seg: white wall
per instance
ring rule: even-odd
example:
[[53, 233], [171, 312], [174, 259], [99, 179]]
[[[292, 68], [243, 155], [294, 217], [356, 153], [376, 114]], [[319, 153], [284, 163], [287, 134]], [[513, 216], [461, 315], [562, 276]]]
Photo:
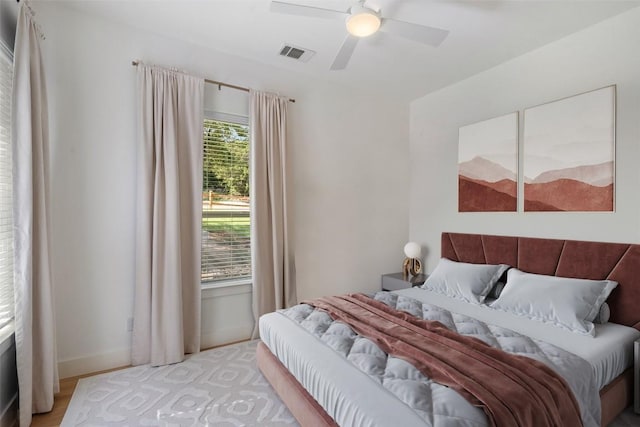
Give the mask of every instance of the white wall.
[[[54, 2], [37, 3], [38, 18], [47, 37], [43, 44], [48, 87], [52, 150], [53, 258], [58, 353], [63, 376], [126, 364], [131, 340], [125, 325], [132, 312], [134, 280], [135, 136], [136, 94], [133, 59], [185, 69], [208, 78], [280, 93], [297, 99], [290, 107], [290, 134], [294, 189], [294, 205], [298, 294], [300, 298], [362, 290], [374, 290], [380, 287], [380, 274], [397, 270], [408, 231], [408, 105], [400, 105], [282, 70], [210, 50], [147, 33], [79, 13]], [[234, 325], [246, 331], [251, 293], [240, 291], [217, 305], [227, 311], [205, 311], [203, 333], [208, 343], [229, 340]]]
[[[640, 8], [628, 12], [555, 42], [482, 73], [414, 101], [410, 113], [411, 194], [410, 205], [410, 238], [428, 247], [427, 272], [434, 268], [440, 253], [440, 232], [445, 231], [625, 242], [640, 242], [640, 133], [640, 56], [637, 51], [640, 40]], [[617, 83], [616, 200], [616, 213], [457, 213], [457, 148], [459, 127], [550, 101]], [[522, 112], [520, 118], [520, 142], [522, 138]]]

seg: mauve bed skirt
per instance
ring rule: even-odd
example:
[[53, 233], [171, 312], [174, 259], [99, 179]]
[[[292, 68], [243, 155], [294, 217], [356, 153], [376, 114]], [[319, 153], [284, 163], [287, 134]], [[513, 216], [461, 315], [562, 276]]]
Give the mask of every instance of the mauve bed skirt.
[[[338, 426], [335, 422], [303, 387], [269, 349], [264, 343], [260, 342], [257, 347], [256, 354], [257, 366], [296, 419], [304, 427], [310, 426], [317, 427], [333, 427]], [[612, 422], [618, 414], [631, 404], [633, 396], [633, 369], [630, 368], [600, 391], [602, 410], [602, 418], [601, 425], [605, 426]]]
[[622, 411], [632, 404], [633, 398], [633, 383], [634, 377], [633, 368], [629, 368], [622, 374], [611, 382], [600, 391], [601, 407], [601, 425], [605, 426], [612, 422]]
[[257, 345], [256, 355], [257, 365], [260, 370], [301, 426], [334, 427], [338, 426], [335, 422], [324, 410], [318, 403], [303, 387], [269, 349], [262, 341]]

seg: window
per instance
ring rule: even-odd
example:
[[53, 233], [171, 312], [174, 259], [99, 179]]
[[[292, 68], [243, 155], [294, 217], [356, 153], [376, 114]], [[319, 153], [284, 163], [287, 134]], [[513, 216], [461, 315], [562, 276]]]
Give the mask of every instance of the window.
[[245, 119], [232, 116], [215, 115], [204, 120], [202, 219], [202, 255], [201, 278], [203, 283], [227, 280], [247, 279], [251, 277], [249, 181], [249, 129]]
[[12, 56], [9, 50], [0, 42], [0, 329], [10, 322], [14, 316], [13, 279], [13, 227], [12, 194], [11, 117], [12, 75]]

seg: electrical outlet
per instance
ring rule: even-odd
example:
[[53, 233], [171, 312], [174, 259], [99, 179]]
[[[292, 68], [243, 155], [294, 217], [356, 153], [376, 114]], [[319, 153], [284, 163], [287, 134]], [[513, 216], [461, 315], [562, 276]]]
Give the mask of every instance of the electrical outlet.
[[127, 330], [128, 332], [132, 332], [133, 330], [134, 321], [133, 317], [129, 317], [127, 320]]

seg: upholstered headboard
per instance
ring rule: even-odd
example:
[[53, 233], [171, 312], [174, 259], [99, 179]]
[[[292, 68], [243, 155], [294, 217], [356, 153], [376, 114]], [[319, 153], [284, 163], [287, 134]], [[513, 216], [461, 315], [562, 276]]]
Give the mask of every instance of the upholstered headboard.
[[441, 244], [441, 256], [455, 261], [480, 264], [507, 264], [526, 272], [564, 277], [599, 280], [608, 279], [616, 281], [620, 284], [612, 293], [607, 301], [611, 309], [610, 321], [640, 329], [640, 245], [536, 238], [453, 233], [443, 232]]

